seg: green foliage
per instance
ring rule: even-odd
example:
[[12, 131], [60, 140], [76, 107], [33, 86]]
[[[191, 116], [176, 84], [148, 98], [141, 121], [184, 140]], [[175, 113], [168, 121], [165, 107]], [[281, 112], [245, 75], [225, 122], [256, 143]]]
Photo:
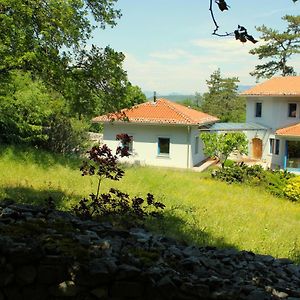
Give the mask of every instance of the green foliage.
[[133, 86], [133, 85], [129, 83], [126, 88], [125, 105], [128, 107], [130, 107], [134, 105], [142, 103], [147, 101], [147, 99], [145, 95], [142, 91], [140, 87], [136, 86]]
[[13, 72], [10, 77], [6, 79], [6, 81], [0, 83], [0, 105], [1, 109], [0, 114], [0, 141], [8, 143], [28, 143], [32, 145], [40, 145], [48, 138], [43, 131], [43, 129], [46, 125], [51, 114], [57, 113], [57, 111], [62, 110], [63, 102], [57, 95], [47, 92], [43, 84], [38, 80], [33, 81], [31, 77], [30, 73], [18, 72]]
[[212, 73], [209, 80], [207, 80], [208, 92], [203, 94], [203, 100], [201, 104], [201, 110], [209, 114], [216, 116], [223, 122], [244, 122], [245, 120], [246, 104], [245, 99], [238, 95], [238, 88], [237, 84], [239, 81], [237, 77], [227, 78], [220, 77], [222, 76], [219, 68], [218, 70]]
[[260, 166], [247, 166], [246, 164], [243, 163], [239, 164], [233, 164], [233, 165], [229, 167], [225, 167], [221, 169], [214, 170], [212, 173], [212, 177], [216, 179], [224, 181], [228, 183], [252, 183], [256, 182], [255, 183], [259, 182], [264, 179], [265, 176], [263, 168]]
[[284, 192], [285, 188], [288, 183], [289, 179], [290, 179], [296, 176], [294, 174], [287, 171], [275, 170], [268, 170], [266, 171], [265, 172], [265, 177], [264, 184], [266, 187], [266, 189], [274, 195], [280, 197], [284, 197], [286, 196]]
[[79, 67], [72, 67], [65, 76], [64, 80], [60, 80], [56, 85], [69, 104], [71, 114], [76, 116], [80, 119], [84, 117], [90, 118], [94, 116], [108, 112], [117, 111], [125, 107], [131, 106], [132, 102], [128, 101], [128, 92], [130, 89], [126, 73], [122, 68], [122, 64], [125, 57], [123, 54], [115, 51], [109, 47], [102, 49], [92, 46], [91, 50], [88, 52], [82, 50], [77, 58], [75, 65], [81, 66]]
[[95, 46], [88, 47], [87, 42], [92, 36], [93, 30], [97, 27], [104, 29], [107, 25], [112, 26], [116, 25], [116, 19], [120, 17], [120, 11], [115, 9], [114, 5], [117, 0], [88, 0], [50, 1], [36, 0], [21, 1], [13, 0], [0, 0], [0, 79], [5, 80], [12, 70], [20, 70], [29, 71], [65, 98], [71, 114], [80, 118], [89, 117], [105, 112], [118, 110], [126, 106], [125, 98], [128, 82], [127, 75], [122, 66], [124, 55], [108, 47], [103, 49]]
[[13, 69], [29, 69], [41, 75], [47, 75], [49, 80], [56, 72], [63, 72], [76, 55], [83, 49], [91, 35], [94, 28], [97, 23], [93, 22], [95, 20], [102, 29], [107, 25], [114, 26], [116, 23], [116, 18], [120, 17], [120, 12], [114, 9], [114, 4], [117, 0], [102, 0], [98, 1], [88, 0], [51, 1], [35, 0], [22, 1], [14, 0], [0, 0], [1, 13], [0, 22], [1, 26], [0, 33], [0, 39], [1, 43], [0, 52], [0, 74]]
[[44, 148], [53, 152], [66, 154], [67, 153], [81, 153], [87, 148], [88, 144], [88, 138], [87, 133], [89, 125], [83, 121], [72, 118], [67, 117], [63, 115], [58, 114], [56, 115], [51, 115], [48, 120], [48, 126], [44, 128], [44, 132], [47, 138], [43, 144]]
[[183, 105], [191, 108], [197, 110], [201, 110], [202, 98], [201, 94], [197, 92], [196, 91], [194, 98], [187, 98], [183, 100], [178, 102], [179, 103]]
[[241, 154], [247, 154], [248, 150], [248, 142], [246, 137], [244, 133], [236, 132], [231, 133], [202, 133], [200, 136], [204, 144], [204, 153], [209, 156], [219, 159], [221, 163], [223, 168], [226, 161], [231, 153], [235, 151]]
[[286, 192], [289, 185], [289, 193], [292, 194], [291, 189], [293, 191], [294, 185], [289, 183], [294, 179], [295, 175], [286, 171], [276, 170], [264, 170], [260, 165], [248, 166], [244, 163], [235, 163], [230, 166], [220, 169], [214, 170], [212, 173], [212, 177], [219, 180], [224, 181], [228, 183], [244, 183], [252, 185], [260, 186], [262, 187], [272, 194], [279, 197], [286, 197], [290, 199]]
[[292, 201], [300, 201], [300, 176], [299, 176], [289, 179], [285, 188], [284, 191], [285, 196]]
[[83, 148], [87, 138], [88, 125], [84, 122], [67, 116], [67, 112], [68, 108], [63, 98], [56, 93], [50, 91], [37, 79], [33, 80], [29, 72], [14, 71], [6, 81], [0, 84], [0, 104], [1, 108], [0, 115], [0, 141], [10, 144], [27, 144], [42, 147], [55, 152], [68, 153]]
[[263, 45], [253, 49], [248, 53], [258, 56], [259, 60], [265, 60], [266, 62], [255, 66], [255, 70], [249, 74], [256, 77], [257, 79], [262, 78], [269, 78], [279, 73], [282, 76], [296, 75], [294, 68], [291, 66], [287, 65], [288, 60], [294, 55], [300, 52], [299, 44], [300, 40], [300, 16], [285, 15], [282, 19], [287, 22], [287, 28], [282, 32], [265, 26], [265, 25], [255, 28], [262, 33], [261, 39], [264, 41]]

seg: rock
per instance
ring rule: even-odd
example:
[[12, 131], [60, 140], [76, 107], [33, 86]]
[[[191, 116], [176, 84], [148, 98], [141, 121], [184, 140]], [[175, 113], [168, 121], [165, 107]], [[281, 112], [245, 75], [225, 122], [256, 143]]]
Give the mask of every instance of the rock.
[[37, 275], [37, 272], [35, 267], [31, 265], [26, 265], [19, 267], [16, 271], [16, 279], [21, 282], [21, 283], [26, 285], [30, 284], [34, 282]]
[[50, 290], [51, 295], [58, 297], [73, 297], [77, 295], [79, 291], [79, 289], [75, 284], [73, 281], [64, 281], [57, 286], [51, 287]]
[[[28, 299], [32, 300], [47, 299], [65, 299], [63, 298], [90, 300], [97, 299], [123, 300], [132, 299], [159, 300], [170, 299], [174, 300], [225, 299], [231, 300], [290, 299], [300, 299], [300, 266], [295, 265], [288, 259], [276, 259], [268, 255], [257, 255], [248, 251], [238, 251], [234, 249], [218, 249], [214, 247], [202, 247], [188, 246], [173, 239], [152, 234], [143, 228], [117, 229], [111, 224], [79, 219], [69, 213], [13, 203], [0, 202], [0, 300], [9, 300]], [[33, 220], [27, 224], [41, 224], [43, 230], [37, 230], [34, 236], [25, 231], [20, 230], [21, 234], [10, 235], [10, 226], [25, 226], [29, 219]], [[78, 247], [83, 254], [74, 256], [64, 249], [64, 239], [73, 247]], [[59, 247], [55, 241], [59, 241]]]
[[108, 297], [108, 289], [105, 287], [101, 287], [103, 288], [97, 288], [92, 290], [91, 293], [93, 295], [98, 299], [103, 299]]
[[273, 289], [272, 291], [272, 295], [273, 295], [280, 299], [284, 299], [288, 297], [289, 295], [287, 293], [276, 291], [278, 290]]
[[46, 284], [52, 284], [62, 282], [63, 280], [66, 276], [66, 269], [63, 265], [59, 264], [57, 265], [40, 265], [38, 269], [37, 275], [37, 279], [39, 283]]
[[118, 273], [116, 278], [119, 280], [124, 279], [130, 279], [135, 278], [139, 275], [141, 274], [141, 269], [135, 267], [130, 265], [124, 264], [123, 264], [118, 267]]
[[142, 297], [144, 291], [144, 287], [142, 283], [136, 282], [132, 282], [118, 281], [114, 283], [114, 284], [110, 290], [110, 292], [111, 296], [116, 297], [126, 297], [131, 298]]

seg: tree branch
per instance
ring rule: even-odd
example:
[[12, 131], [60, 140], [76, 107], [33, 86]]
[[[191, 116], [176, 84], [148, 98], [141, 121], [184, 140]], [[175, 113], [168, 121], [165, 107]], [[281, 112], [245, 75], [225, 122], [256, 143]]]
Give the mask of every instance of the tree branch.
[[212, 19], [215, 26], [215, 30], [214, 28], [212, 35], [215, 35], [221, 37], [229, 36], [233, 36], [235, 34], [232, 32], [230, 33], [226, 32], [225, 34], [221, 34], [217, 33], [219, 29], [219, 26], [215, 18], [213, 8], [213, 0], [210, 0], [210, 5], [209, 9], [211, 16]]

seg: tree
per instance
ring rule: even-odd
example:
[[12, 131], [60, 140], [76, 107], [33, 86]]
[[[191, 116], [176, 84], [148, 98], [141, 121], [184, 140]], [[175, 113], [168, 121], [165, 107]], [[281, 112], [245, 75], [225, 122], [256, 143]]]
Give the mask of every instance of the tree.
[[50, 94], [39, 80], [33, 81], [30, 74], [19, 71], [13, 71], [9, 79], [4, 82], [0, 82], [0, 141], [8, 143], [18, 143], [25, 142], [36, 145], [39, 145], [45, 141], [47, 137], [44, 133], [43, 129], [51, 115], [63, 110], [64, 104], [61, 98], [54, 94]]
[[288, 60], [295, 54], [300, 53], [300, 16], [285, 15], [282, 19], [287, 22], [287, 29], [282, 32], [265, 26], [265, 25], [255, 28], [262, 33], [261, 37], [265, 42], [265, 44], [253, 49], [249, 52], [250, 54], [257, 55], [260, 60], [270, 60], [266, 62], [256, 66], [254, 71], [250, 73], [252, 76], [256, 76], [257, 79], [262, 78], [269, 78], [278, 73], [282, 76], [296, 75], [294, 68], [291, 66], [287, 65]]
[[129, 83], [126, 88], [126, 91], [125, 102], [128, 107], [131, 106], [142, 103], [147, 101], [147, 99], [145, 95], [142, 91], [140, 87], [136, 86], [133, 86], [133, 85]]
[[208, 86], [209, 91], [203, 94], [203, 101], [201, 107], [202, 111], [216, 116], [223, 122], [243, 122], [245, 119], [245, 99], [238, 95], [238, 88], [237, 84], [239, 81], [237, 77], [227, 78], [220, 77], [222, 76], [219, 68], [218, 70], [212, 73], [209, 80], [206, 81]]
[[94, 26], [91, 22], [90, 16], [98, 22], [100, 27], [104, 29], [107, 24], [113, 26], [116, 24], [115, 20], [120, 16], [120, 12], [112, 7], [117, 0], [71, 0], [67, 1], [61, 0], [54, 1], [48, 0], [29, 0], [25, 1], [13, 0], [0, 0], [0, 39], [1, 43], [0, 54], [1, 61], [0, 70], [2, 74], [13, 69], [24, 69], [39, 72], [46, 71], [49, 66], [51, 71], [56, 67], [66, 67], [74, 58], [86, 44], [91, 35]]
[[84, 111], [88, 114], [98, 105], [107, 110], [115, 110], [122, 106], [122, 95], [126, 92], [127, 80], [127, 74], [122, 68], [122, 63], [124, 59], [124, 54], [113, 51], [110, 47], [103, 49], [93, 46], [88, 50], [87, 44], [92, 35], [95, 24], [104, 29], [107, 25], [113, 27], [116, 23], [116, 19], [120, 17], [120, 11], [115, 9], [114, 5], [117, 0], [56, 0], [29, 0], [25, 1], [13, 0], [0, 0], [0, 72], [1, 80], [9, 75], [12, 70], [21, 70], [30, 71], [32, 75], [37, 77], [61, 93], [70, 102], [72, 109], [80, 116]]
[[248, 142], [246, 137], [244, 133], [236, 132], [231, 133], [202, 133], [200, 136], [204, 144], [204, 153], [209, 156], [216, 158], [221, 162], [222, 168], [224, 168], [225, 163], [228, 158], [230, 154], [236, 151], [241, 154], [248, 154]]
[[200, 93], [196, 92], [194, 97], [183, 99], [185, 100], [178, 102], [183, 105], [191, 108], [197, 110], [201, 110], [202, 99], [202, 95]]

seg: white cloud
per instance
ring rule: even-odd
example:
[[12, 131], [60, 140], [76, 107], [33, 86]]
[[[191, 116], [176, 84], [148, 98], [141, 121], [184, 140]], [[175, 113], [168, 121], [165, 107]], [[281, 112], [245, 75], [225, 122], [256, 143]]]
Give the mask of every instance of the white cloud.
[[129, 79], [132, 83], [140, 86], [143, 90], [156, 91], [161, 94], [172, 92], [178, 92], [191, 94], [197, 91], [202, 92], [206, 90], [206, 81], [212, 73], [214, 71], [220, 68], [223, 76], [230, 77], [238, 77], [241, 84], [255, 84], [255, 79], [248, 74], [253, 70], [258, 61], [256, 57], [248, 53], [250, 49], [255, 46], [248, 42], [243, 44], [233, 39], [203, 39], [201, 40], [193, 40], [185, 47], [174, 49], [159, 50], [148, 54], [148, 57], [138, 58], [131, 54], [126, 52], [125, 67], [128, 72]]

